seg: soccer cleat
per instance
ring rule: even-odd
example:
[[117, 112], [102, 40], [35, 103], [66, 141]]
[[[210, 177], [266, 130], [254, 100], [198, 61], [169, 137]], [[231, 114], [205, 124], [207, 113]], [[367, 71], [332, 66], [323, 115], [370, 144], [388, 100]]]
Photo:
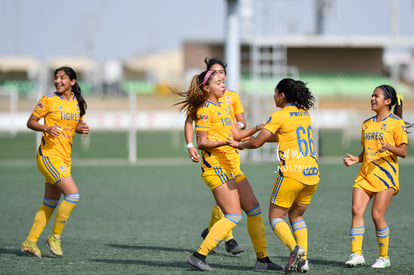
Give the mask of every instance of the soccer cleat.
[[390, 267], [390, 261], [389, 257], [388, 259], [384, 257], [379, 257], [373, 265], [370, 266], [373, 268], [383, 268]]
[[345, 262], [345, 265], [348, 267], [352, 267], [360, 265], [364, 265], [365, 264], [365, 260], [363, 256], [364, 255], [355, 254], [357, 253], [352, 253], [350, 256], [349, 260]]
[[[219, 243], [217, 246], [210, 251], [210, 253], [215, 254], [220, 254], [221, 252], [219, 245]], [[202, 231], [201, 236], [203, 240], [204, 240], [208, 234], [209, 232], [208, 228], [206, 228]]]
[[221, 253], [221, 249], [220, 249], [219, 245], [218, 245], [209, 252], [212, 254], [220, 254]]
[[207, 263], [196, 257], [193, 254], [188, 258], [187, 263], [199, 270], [202, 271], [215, 271], [215, 269], [209, 266]]
[[264, 260], [266, 261], [264, 262], [262, 262], [256, 261], [255, 268], [257, 270], [283, 270], [283, 267], [275, 263], [271, 262], [269, 258], [267, 256]]
[[307, 259], [300, 259], [302, 260], [298, 261], [297, 266], [297, 271], [300, 272], [304, 273], [309, 272], [309, 263]]
[[290, 255], [290, 257], [287, 264], [285, 266], [285, 271], [286, 275], [287, 273], [296, 272], [298, 269], [298, 263], [306, 254], [305, 250], [301, 247], [298, 245], [296, 245]]
[[242, 247], [237, 243], [235, 239], [230, 239], [230, 240], [225, 242], [225, 248], [227, 252], [232, 254], [235, 255], [244, 252], [244, 248]]
[[47, 243], [51, 252], [55, 255], [58, 256], [62, 256], [63, 254], [61, 247], [61, 242], [60, 238], [56, 238], [54, 234], [53, 233], [49, 235], [47, 239]]
[[41, 258], [41, 252], [36, 243], [26, 239], [23, 243], [21, 249], [22, 252], [26, 252], [34, 256]]

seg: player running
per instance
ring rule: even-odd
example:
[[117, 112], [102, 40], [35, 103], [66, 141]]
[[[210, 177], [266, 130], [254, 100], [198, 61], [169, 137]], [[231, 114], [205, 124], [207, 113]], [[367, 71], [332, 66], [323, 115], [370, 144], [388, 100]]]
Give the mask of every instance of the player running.
[[[71, 152], [74, 133], [87, 135], [89, 132], [89, 127], [83, 120], [86, 110], [87, 105], [81, 93], [81, 89], [77, 83], [77, 79], [75, 71], [71, 68], [67, 67], [62, 67], [55, 70], [55, 78], [54, 83], [56, 88], [56, 92], [41, 98], [27, 122], [27, 127], [35, 131], [43, 132], [43, 136], [37, 154], [36, 160], [38, 168], [45, 177], [45, 190], [43, 203], [35, 215], [34, 222], [27, 238], [22, 245], [22, 250], [40, 258], [42, 254], [37, 245], [37, 241], [50, 219], [59, 202], [61, 195], [65, 196], [58, 209], [52, 233], [48, 236], [47, 241], [51, 252], [57, 256], [63, 256], [60, 237], [64, 227], [72, 211], [79, 201], [79, 191], [71, 175]], [[44, 118], [44, 124], [39, 123], [40, 118]]]

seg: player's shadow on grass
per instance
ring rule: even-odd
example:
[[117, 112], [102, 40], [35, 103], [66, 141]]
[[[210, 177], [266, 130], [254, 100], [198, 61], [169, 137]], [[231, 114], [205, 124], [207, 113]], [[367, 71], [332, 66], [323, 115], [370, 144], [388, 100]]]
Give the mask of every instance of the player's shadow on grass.
[[[33, 257], [36, 258], [36, 257], [27, 252], [24, 252], [20, 250], [12, 249], [8, 249], [0, 248], [0, 255], [7, 254], [19, 256], [29, 257]], [[42, 254], [42, 258], [60, 258], [58, 257], [46, 254]]]
[[[335, 261], [331, 260], [321, 259], [310, 258], [309, 260], [309, 264], [312, 265], [331, 266], [336, 266], [334, 267], [341, 266], [345, 266], [344, 261]], [[271, 259], [275, 262], [281, 265], [283, 265], [288, 261], [288, 257], [282, 256], [270, 256]]]
[[118, 264], [139, 265], [149, 266], [168, 267], [177, 267], [175, 268], [182, 267], [188, 267], [188, 265], [184, 262], [168, 262], [158, 261], [138, 260], [140, 259], [132, 260], [112, 259], [92, 259], [91, 261], [95, 262], [113, 264]]
[[[132, 260], [112, 259], [92, 259], [91, 261], [100, 263], [115, 264], [141, 265], [151, 267], [156, 267], [183, 268], [196, 271], [196, 269], [190, 266], [185, 260], [178, 262], [157, 261], [139, 260]], [[239, 270], [240, 271], [249, 271], [253, 270], [253, 267], [248, 267], [238, 266], [219, 264], [211, 264], [211, 267], [219, 269], [226, 269], [235, 271]]]
[[146, 250], [166, 251], [175, 252], [188, 252], [190, 253], [194, 251], [195, 250], [180, 248], [163, 247], [153, 246], [136, 245], [132, 245], [112, 244], [104, 244], [106, 245], [114, 248], [127, 249]]
[[330, 266], [345, 266], [345, 261], [337, 261], [322, 259], [310, 259], [310, 263], [313, 264], [317, 265]]
[[[185, 268], [191, 270], [196, 270], [187, 263], [185, 259], [179, 262], [156, 261], [140, 260], [138, 259], [134, 260], [112, 259], [91, 259], [91, 261], [96, 262], [106, 263], [113, 264], [123, 264], [136, 265], [151, 266], [166, 267]], [[162, 247], [156, 246], [134, 245], [110, 244], [104, 244], [107, 246], [111, 247], [115, 249], [124, 249], [147, 250], [159, 251], [176, 252], [187, 252], [189, 256], [194, 250], [190, 249], [178, 248]], [[222, 264], [212, 264], [212, 267], [222, 269], [245, 271], [253, 270], [253, 267], [247, 267], [230, 265]], [[225, 253], [221, 256], [227, 256]]]
[[0, 255], [3, 254], [13, 254], [19, 256], [23, 255], [23, 252], [20, 250], [12, 249], [8, 249], [0, 248]]

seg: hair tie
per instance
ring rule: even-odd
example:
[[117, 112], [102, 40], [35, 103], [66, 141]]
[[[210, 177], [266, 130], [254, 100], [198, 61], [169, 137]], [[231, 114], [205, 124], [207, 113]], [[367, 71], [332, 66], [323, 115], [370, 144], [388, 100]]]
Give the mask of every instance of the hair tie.
[[397, 98], [397, 105], [401, 105], [401, 104], [404, 99], [403, 94], [402, 96], [399, 92], [396, 96]]
[[203, 89], [205, 85], [212, 73], [216, 72], [212, 70], [208, 70], [206, 74], [203, 81], [202, 87]]

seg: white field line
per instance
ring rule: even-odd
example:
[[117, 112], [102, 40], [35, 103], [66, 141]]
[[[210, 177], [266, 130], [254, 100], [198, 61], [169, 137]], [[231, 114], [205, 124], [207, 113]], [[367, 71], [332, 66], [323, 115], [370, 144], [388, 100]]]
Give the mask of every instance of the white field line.
[[[83, 166], [89, 167], [98, 166], [168, 166], [185, 165], [200, 166], [200, 163], [192, 163], [189, 159], [185, 158], [165, 158], [143, 159], [138, 159], [136, 163], [129, 163], [127, 158], [123, 159], [104, 158], [100, 159], [76, 159], [72, 160], [72, 167]], [[35, 159], [20, 159], [16, 160], [0, 160], [0, 167], [35, 167], [36, 165]], [[324, 157], [319, 159], [319, 164], [327, 165], [334, 164], [343, 164], [343, 157]], [[401, 164], [414, 164], [414, 157], [411, 156], [404, 159], [398, 159]], [[244, 163], [245, 164], [254, 164], [250, 161], [242, 161], [242, 167]], [[260, 165], [262, 163], [271, 163], [271, 160], [266, 162], [257, 162], [256, 164]]]

